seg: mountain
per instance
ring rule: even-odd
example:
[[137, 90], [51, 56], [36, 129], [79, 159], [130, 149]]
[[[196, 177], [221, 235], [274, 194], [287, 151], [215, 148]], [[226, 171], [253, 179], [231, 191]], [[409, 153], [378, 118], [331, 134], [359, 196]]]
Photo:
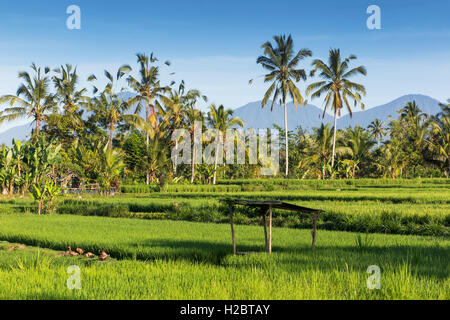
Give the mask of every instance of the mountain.
[[0, 134], [0, 145], [4, 144], [9, 145], [11, 145], [12, 141], [12, 139], [19, 140], [23, 141], [24, 140], [30, 136], [32, 128], [31, 123], [23, 125], [14, 127], [1, 133]]
[[[439, 105], [439, 101], [428, 96], [411, 94], [403, 96], [387, 104], [371, 108], [364, 111], [354, 112], [352, 118], [347, 114], [338, 120], [338, 129], [357, 126], [358, 125], [365, 128], [376, 118], [386, 123], [398, 119], [399, 115], [396, 111], [400, 110], [409, 102], [416, 101], [422, 112], [434, 115], [441, 111]], [[234, 115], [239, 117], [244, 121], [247, 128], [270, 128], [274, 124], [284, 128], [284, 115], [283, 108], [279, 105], [275, 104], [273, 112], [270, 111], [270, 104], [261, 109], [261, 102], [254, 102], [246, 105], [235, 110]], [[299, 107], [297, 111], [291, 102], [287, 105], [288, 113], [288, 126], [289, 130], [293, 130], [299, 125], [305, 130], [309, 130], [314, 127], [318, 127], [323, 123], [333, 123], [333, 117], [327, 113], [322, 120], [323, 110], [313, 105], [308, 105], [304, 107]]]
[[[354, 112], [352, 119], [348, 114], [337, 120], [340, 129], [358, 125], [363, 127], [367, 127], [371, 121], [377, 118], [386, 123], [398, 119], [399, 115], [397, 111], [404, 107], [408, 102], [415, 101], [423, 112], [434, 115], [441, 111], [438, 100], [425, 95], [413, 94], [403, 96], [386, 104], [368, 109], [364, 111]], [[284, 128], [284, 112], [282, 106], [275, 104], [272, 112], [270, 111], [271, 103], [261, 109], [261, 101], [257, 102], [253, 102], [234, 110], [234, 115], [240, 117], [245, 123], [246, 128], [253, 128], [257, 129], [270, 128], [275, 124]], [[295, 130], [299, 125], [305, 130], [310, 130], [314, 127], [318, 127], [323, 123], [333, 123], [333, 117], [327, 113], [322, 120], [323, 110], [311, 104], [304, 107], [298, 107], [297, 111], [291, 102], [287, 105], [288, 113], [288, 126], [289, 130]], [[0, 133], [0, 145], [4, 143], [10, 145], [13, 138], [17, 140], [24, 140], [31, 132], [31, 124], [28, 124], [20, 126], [14, 127], [4, 132]], [[124, 99], [128, 99], [134, 94], [130, 93], [124, 93]], [[142, 117], [145, 113], [144, 109], [139, 113]], [[130, 113], [134, 111], [134, 107], [130, 109]]]
[[[263, 108], [261, 108], [261, 101], [253, 102], [234, 110], [234, 116], [241, 118], [244, 122], [246, 128], [252, 128], [256, 129], [271, 128], [275, 124], [283, 128], [284, 128], [284, 109], [281, 105], [275, 104], [272, 112], [271, 109], [271, 102]], [[333, 118], [330, 115], [326, 114], [324, 119], [322, 119], [323, 111], [317, 107], [309, 104], [304, 107], [300, 106], [296, 109], [292, 102], [287, 105], [288, 130], [293, 130], [300, 125], [304, 129], [308, 130], [319, 126], [322, 122], [326, 123], [333, 122]]]
[[434, 115], [440, 112], [439, 101], [425, 95], [420, 95], [406, 95], [386, 104], [363, 111], [354, 112], [352, 118], [347, 114], [338, 120], [338, 128], [340, 129], [358, 125], [366, 128], [373, 120], [377, 118], [387, 124], [392, 120], [397, 120], [399, 117], [398, 111], [404, 107], [409, 102], [415, 101], [416, 103], [423, 112], [429, 114]]

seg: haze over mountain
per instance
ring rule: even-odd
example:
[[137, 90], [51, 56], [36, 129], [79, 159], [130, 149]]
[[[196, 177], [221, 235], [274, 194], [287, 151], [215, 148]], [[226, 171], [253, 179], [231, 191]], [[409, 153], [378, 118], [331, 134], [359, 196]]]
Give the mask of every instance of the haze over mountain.
[[423, 113], [434, 115], [440, 112], [439, 101], [426, 95], [416, 94], [409, 94], [411, 95], [406, 95], [399, 98], [386, 104], [363, 111], [353, 112], [353, 116], [352, 118], [347, 114], [338, 120], [338, 128], [340, 129], [352, 126], [359, 125], [365, 128], [375, 119], [377, 118], [387, 124], [392, 120], [396, 120], [400, 117], [398, 111], [404, 107], [409, 102], [415, 101]]
[[[417, 94], [412, 94], [403, 96], [386, 104], [368, 109], [364, 111], [353, 112], [353, 119], [347, 114], [338, 120], [338, 129], [357, 126], [367, 127], [371, 121], [377, 118], [387, 124], [392, 120], [396, 120], [399, 116], [398, 111], [408, 103], [415, 100], [422, 112], [434, 115], [441, 111], [439, 105], [439, 101], [428, 96]], [[284, 114], [282, 106], [275, 104], [272, 112], [270, 111], [271, 103], [261, 109], [261, 102], [257, 101], [248, 104], [234, 110], [234, 115], [240, 117], [245, 123], [245, 128], [253, 128], [257, 129], [270, 128], [275, 124], [283, 128], [284, 126]], [[289, 102], [288, 107], [288, 130], [295, 130], [299, 125], [305, 130], [310, 130], [315, 127], [319, 127], [323, 123], [333, 123], [333, 117], [327, 113], [322, 120], [323, 110], [315, 105], [309, 104], [304, 107], [300, 107], [296, 110], [293, 104]], [[23, 140], [29, 136], [33, 127], [30, 123], [12, 128], [0, 134], [0, 144], [4, 144], [10, 145], [13, 138]], [[142, 117], [145, 113], [143, 109], [140, 113]], [[127, 94], [126, 99], [132, 97]]]
[[[377, 118], [387, 124], [392, 120], [398, 119], [399, 115], [397, 112], [401, 109], [409, 102], [416, 101], [422, 112], [434, 115], [441, 111], [439, 105], [439, 101], [428, 96], [412, 94], [403, 96], [386, 104], [368, 109], [364, 111], [353, 112], [353, 118], [348, 114], [338, 119], [338, 129], [357, 126], [367, 127], [373, 120]], [[261, 101], [248, 104], [235, 110], [235, 116], [239, 117], [244, 121], [247, 128], [270, 128], [275, 124], [284, 128], [284, 112], [282, 106], [275, 104], [273, 111], [270, 111], [271, 103], [261, 109]], [[333, 123], [333, 117], [326, 112], [324, 119], [322, 119], [323, 109], [311, 104], [304, 107], [298, 107], [297, 111], [292, 103], [287, 104], [288, 129], [293, 130], [300, 125], [305, 130], [310, 130], [315, 127], [319, 127], [323, 123]]]

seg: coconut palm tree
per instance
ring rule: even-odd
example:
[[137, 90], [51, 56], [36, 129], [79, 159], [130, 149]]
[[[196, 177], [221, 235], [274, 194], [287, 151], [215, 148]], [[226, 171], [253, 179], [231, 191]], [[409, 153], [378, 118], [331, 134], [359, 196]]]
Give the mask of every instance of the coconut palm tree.
[[[167, 86], [161, 86], [159, 76], [160, 71], [159, 66], [151, 65], [157, 62], [159, 60], [153, 56], [153, 53], [149, 56], [139, 53], [136, 55], [140, 70], [139, 68], [140, 79], [138, 80], [130, 75], [127, 80], [129, 85], [137, 94], [127, 102], [131, 105], [136, 105], [136, 109], [135, 113], [138, 114], [141, 110], [143, 104], [145, 108], [145, 120], [151, 123], [156, 130], [158, 122], [155, 104], [155, 100], [168, 91], [171, 88]], [[165, 64], [170, 66], [170, 62], [166, 61]], [[148, 143], [148, 136], [147, 138], [147, 145]]]
[[69, 63], [54, 70], [57, 75], [53, 76], [52, 80], [57, 91], [56, 99], [63, 107], [65, 117], [68, 117], [71, 122], [78, 126], [82, 126], [82, 122], [81, 117], [78, 113], [82, 102], [86, 101], [86, 95], [87, 89], [85, 88], [78, 90], [77, 86], [79, 79], [76, 68], [74, 68]]
[[[161, 99], [162, 105], [157, 103], [158, 110], [163, 119], [163, 122], [166, 122], [166, 126], [169, 130], [168, 134], [171, 136], [175, 129], [179, 129], [189, 127], [189, 131], [191, 131], [191, 124], [193, 127], [196, 123], [188, 123], [189, 117], [186, 115], [190, 114], [190, 120], [197, 119], [201, 113], [196, 112], [195, 106], [198, 99], [202, 98], [207, 103], [207, 97], [201, 94], [200, 90], [192, 89], [186, 91], [185, 82], [182, 80], [177, 89], [170, 90], [170, 93], [166, 96], [161, 96], [160, 101]], [[177, 167], [175, 161], [173, 164], [175, 174]], [[191, 134], [193, 134], [193, 130]]]
[[[226, 130], [235, 126], [239, 126], [243, 127], [244, 123], [241, 119], [237, 117], [233, 117], [233, 110], [227, 109], [222, 105], [218, 107], [214, 104], [209, 106], [209, 111], [207, 116], [207, 120], [209, 124], [212, 128], [217, 129], [220, 133], [225, 134]], [[216, 184], [217, 168], [220, 147], [218, 146], [224, 141], [219, 141], [219, 136], [216, 136], [216, 149], [215, 156], [214, 171], [213, 184]]]
[[[116, 125], [121, 121], [124, 113], [130, 108], [130, 104], [120, 95], [115, 93], [115, 86], [118, 81], [129, 72], [131, 71], [131, 67], [127, 65], [124, 65], [119, 68], [115, 77], [107, 70], [104, 71], [105, 75], [109, 81], [102, 93], [92, 99], [87, 99], [87, 105], [89, 110], [94, 112], [95, 116], [106, 123], [109, 130], [109, 138], [108, 147], [112, 149], [112, 142]], [[89, 82], [97, 79], [95, 75], [91, 75], [88, 79]], [[94, 85], [94, 93], [98, 93], [98, 90]]]
[[289, 172], [289, 158], [288, 137], [287, 114], [287, 108], [286, 104], [288, 97], [292, 98], [295, 107], [306, 104], [298, 88], [294, 83], [302, 80], [306, 80], [306, 73], [304, 69], [299, 69], [298, 66], [302, 59], [312, 56], [312, 52], [307, 49], [302, 49], [297, 52], [294, 51], [294, 44], [291, 36], [279, 35], [281, 36], [274, 36], [275, 47], [269, 42], [263, 43], [264, 55], [257, 58], [257, 63], [270, 72], [264, 76], [264, 82], [272, 82], [265, 94], [261, 104], [263, 108], [268, 102], [271, 97], [272, 99], [271, 112], [276, 101], [280, 96], [284, 109], [285, 141], [286, 161], [285, 175], [288, 176]]
[[380, 119], [375, 119], [369, 124], [368, 128], [374, 138], [378, 143], [378, 146], [384, 137], [385, 137], [386, 133], [386, 128], [383, 126], [385, 125], [384, 122], [379, 120]]
[[364, 110], [364, 105], [361, 101], [361, 95], [365, 95], [366, 91], [363, 85], [350, 81], [349, 78], [356, 75], [367, 75], [366, 67], [362, 66], [350, 69], [350, 62], [356, 59], [356, 56], [352, 55], [342, 60], [339, 49], [330, 49], [329, 54], [328, 66], [324, 61], [317, 59], [312, 62], [313, 68], [312, 75], [319, 71], [319, 76], [323, 79], [308, 86], [305, 92], [313, 98], [317, 98], [326, 93], [324, 104], [325, 102], [323, 117], [329, 107], [333, 109], [334, 113], [334, 127], [333, 142], [332, 161], [331, 166], [334, 168], [336, 148], [337, 118], [341, 116], [341, 111], [345, 106], [352, 118], [352, 109], [350, 105], [349, 100], [353, 102], [356, 107], [359, 103]]
[[26, 72], [20, 72], [18, 77], [24, 81], [19, 87], [15, 95], [5, 95], [0, 98], [0, 104], [9, 103], [10, 107], [5, 109], [4, 112], [3, 119], [10, 121], [23, 117], [32, 118], [35, 123], [35, 135], [38, 136], [39, 134], [41, 122], [46, 120], [49, 114], [57, 111], [57, 106], [54, 95], [50, 93], [49, 86], [49, 77], [50, 69], [46, 67], [42, 69], [33, 63], [30, 68], [35, 72], [33, 76]]
[[352, 157], [353, 163], [353, 168], [352, 177], [355, 178], [356, 169], [358, 169], [358, 165], [370, 152], [370, 151], [375, 144], [376, 143], [373, 139], [369, 132], [368, 132], [361, 127], [357, 125], [354, 129], [351, 128], [347, 129], [345, 142]]
[[[329, 123], [325, 124], [322, 123], [320, 127], [316, 128], [313, 128], [313, 140], [314, 144], [312, 147], [312, 154], [311, 160], [319, 167], [321, 171], [321, 175], [322, 179], [325, 179], [327, 169], [329, 169], [330, 157], [330, 150], [332, 146], [333, 140], [333, 129]], [[336, 148], [336, 153], [341, 155], [348, 154], [351, 152], [348, 147], [344, 146], [340, 146]], [[342, 140], [340, 135], [340, 140]]]
[[101, 175], [99, 177], [100, 184], [108, 195], [112, 189], [117, 189], [119, 186], [119, 177], [122, 170], [125, 165], [123, 160], [123, 156], [120, 152], [116, 150], [112, 150], [107, 144], [103, 149], [101, 165], [102, 165]]
[[419, 120], [426, 115], [422, 113], [422, 111], [416, 103], [415, 101], [411, 101], [413, 102], [409, 102], [399, 111], [400, 117], [401, 119], [406, 120], [404, 119], [412, 120], [415, 122]]
[[450, 98], [449, 100], [448, 98], [447, 103], [448, 104], [440, 103], [440, 106], [442, 110], [437, 116], [442, 117], [440, 116], [445, 116], [450, 117]]
[[185, 112], [185, 116], [187, 125], [189, 129], [188, 129], [191, 136], [192, 145], [193, 145], [192, 151], [191, 172], [191, 183], [193, 183], [195, 178], [195, 160], [197, 156], [196, 153], [196, 148], [194, 144], [195, 140], [196, 123], [198, 123], [202, 124], [204, 119], [204, 113], [199, 110], [194, 107], [196, 106], [189, 106]]
[[447, 164], [447, 170], [445, 174], [448, 178], [450, 175], [450, 118], [448, 106], [441, 104], [442, 112], [435, 116], [430, 119], [430, 125], [432, 133], [427, 142], [435, 148], [445, 166]]
[[[208, 98], [200, 93], [200, 91], [196, 90], [190, 90], [184, 97], [186, 107], [184, 112], [186, 125], [187, 125], [191, 138], [192, 143], [194, 144], [194, 138], [195, 133], [196, 129], [196, 122], [203, 122], [204, 115], [200, 110], [196, 109], [196, 105], [199, 99], [201, 99], [205, 102], [207, 102]], [[191, 183], [195, 182], [194, 181], [195, 175], [195, 169], [196, 149], [193, 144], [192, 152], [191, 171]]]
[[[143, 104], [145, 108], [145, 121], [150, 122], [155, 130], [158, 130], [158, 119], [155, 104], [156, 99], [160, 97], [171, 88], [167, 86], [161, 86], [159, 78], [159, 66], [151, 65], [157, 62], [158, 60], [152, 53], [148, 56], [141, 53], [136, 54], [138, 63], [140, 68], [139, 69], [140, 79], [138, 80], [130, 75], [127, 80], [129, 85], [134, 91], [136, 95], [128, 101], [130, 106], [136, 105], [135, 113], [138, 114], [141, 110]], [[146, 177], [146, 184], [150, 184], [150, 173], [147, 172]], [[146, 134], [146, 146], [149, 147], [149, 142], [150, 138]], [[171, 65], [167, 60], [164, 64]]]

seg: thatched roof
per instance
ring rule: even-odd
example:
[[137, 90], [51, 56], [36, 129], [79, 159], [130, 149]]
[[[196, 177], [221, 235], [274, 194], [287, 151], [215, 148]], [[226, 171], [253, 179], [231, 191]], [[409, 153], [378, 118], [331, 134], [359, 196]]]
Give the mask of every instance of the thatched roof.
[[233, 199], [221, 199], [222, 202], [225, 202], [231, 205], [243, 205], [251, 207], [257, 207], [262, 208], [271, 207], [277, 209], [287, 210], [305, 213], [322, 213], [324, 210], [313, 209], [292, 204], [291, 204], [276, 200], [263, 201], [257, 200]]

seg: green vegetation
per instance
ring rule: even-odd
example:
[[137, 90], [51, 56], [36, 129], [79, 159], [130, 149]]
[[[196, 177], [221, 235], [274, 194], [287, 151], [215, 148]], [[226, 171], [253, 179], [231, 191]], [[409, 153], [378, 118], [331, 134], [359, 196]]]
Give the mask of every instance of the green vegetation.
[[[137, 54], [139, 77], [132, 77], [132, 66], [123, 65], [114, 74], [106, 70], [107, 85], [102, 89], [79, 88], [77, 70], [68, 64], [53, 70], [32, 65], [32, 74], [21, 72], [18, 77], [23, 82], [15, 94], [0, 97], [0, 123], [26, 116], [36, 123], [30, 139], [0, 146], [0, 299], [379, 299], [449, 299], [450, 197], [450, 146], [449, 105], [442, 105], [438, 115], [424, 114], [413, 100], [399, 110], [400, 118], [385, 124], [375, 119], [367, 128], [355, 127], [342, 130], [327, 124], [308, 132], [298, 129], [278, 128], [284, 138], [279, 149], [280, 165], [286, 172], [264, 179], [262, 161], [240, 165], [222, 163], [221, 135], [199, 134], [213, 128], [221, 131], [246, 125], [221, 104], [209, 104], [207, 114], [197, 108], [197, 102], [208, 100], [199, 90], [186, 88], [184, 81], [163, 85], [159, 79], [160, 68], [171, 65], [167, 60], [162, 66], [153, 55]], [[313, 98], [325, 95], [325, 109], [332, 108], [336, 119], [344, 106], [351, 112], [348, 100], [362, 106], [363, 85], [349, 81], [350, 76], [367, 74], [363, 66], [349, 69], [354, 56], [342, 60], [339, 49], [330, 50], [330, 66], [315, 58], [311, 72], [298, 68], [300, 61], [313, 55], [307, 48], [295, 52], [292, 37], [278, 36], [263, 45], [264, 53], [256, 62], [269, 72], [263, 79], [271, 84], [261, 104], [281, 101], [286, 116], [287, 98], [302, 106], [311, 92]], [[230, 197], [265, 200], [274, 199], [323, 210], [318, 226], [317, 250], [311, 250], [311, 217], [277, 210], [273, 211], [274, 237], [273, 255], [259, 254], [232, 256], [227, 211], [221, 199]], [[234, 218], [239, 252], [263, 252], [261, 220], [254, 211], [239, 207]], [[195, 137], [203, 137], [198, 147], [210, 150], [213, 162], [177, 164], [172, 161], [172, 149], [186, 138], [172, 139], [179, 129], [185, 129], [191, 139], [192, 154], [182, 154], [189, 159], [197, 159]], [[82, 257], [59, 256], [69, 246], [95, 252], [105, 250], [112, 257], [104, 261]], [[71, 291], [66, 288], [67, 266], [76, 264], [82, 268], [82, 289]], [[366, 287], [367, 267], [378, 264], [382, 271], [382, 289], [372, 291]], [[324, 80], [309, 85], [304, 99], [297, 86], [298, 81], [314, 77], [315, 73]], [[247, 161], [253, 152], [250, 141], [238, 144]], [[88, 81], [98, 80], [92, 74]]]
[[[82, 258], [55, 257], [35, 265], [36, 253], [25, 253], [18, 250], [11, 253], [0, 250], [0, 298], [91, 299], [95, 298], [118, 299], [371, 299], [448, 299], [449, 285], [448, 268], [449, 240], [411, 236], [370, 235], [370, 242], [362, 236], [363, 245], [357, 245], [358, 236], [352, 233], [320, 231], [318, 235], [318, 248], [314, 251], [310, 249], [310, 230], [274, 229], [274, 254], [270, 256], [265, 255], [231, 256], [229, 226], [186, 222], [150, 221], [56, 215], [51, 216], [1, 215], [0, 220], [0, 238], [13, 242], [62, 250], [68, 245], [81, 247], [93, 251], [104, 249], [114, 258], [104, 263]], [[261, 226], [236, 226], [239, 251], [263, 251], [263, 235]], [[67, 279], [66, 266], [74, 264], [81, 266], [82, 290], [69, 291], [65, 285]], [[376, 264], [382, 269], [382, 289], [371, 291], [366, 287], [367, 267]], [[21, 261], [19, 269], [11, 261]]]
[[[56, 212], [60, 214], [167, 220], [177, 220], [220, 223], [228, 223], [227, 209], [219, 200], [229, 197], [261, 200], [277, 199], [304, 206], [325, 210], [319, 221], [319, 229], [361, 232], [445, 236], [450, 236], [450, 190], [445, 179], [435, 179], [407, 180], [404, 188], [397, 185], [383, 184], [394, 180], [311, 181], [287, 180], [272, 180], [247, 181], [235, 180], [233, 186], [226, 181], [217, 186], [191, 185], [169, 185], [166, 192], [157, 192], [157, 187], [144, 185], [122, 186], [122, 190], [130, 192], [106, 198], [88, 195], [78, 196], [68, 195], [58, 200]], [[311, 220], [306, 216], [299, 216], [293, 213], [274, 210], [274, 226], [294, 228], [310, 228]], [[4, 198], [0, 203], [4, 213], [25, 213], [35, 211], [30, 199], [14, 199]], [[257, 225], [261, 223], [252, 210], [237, 208], [235, 221], [240, 224]]]

